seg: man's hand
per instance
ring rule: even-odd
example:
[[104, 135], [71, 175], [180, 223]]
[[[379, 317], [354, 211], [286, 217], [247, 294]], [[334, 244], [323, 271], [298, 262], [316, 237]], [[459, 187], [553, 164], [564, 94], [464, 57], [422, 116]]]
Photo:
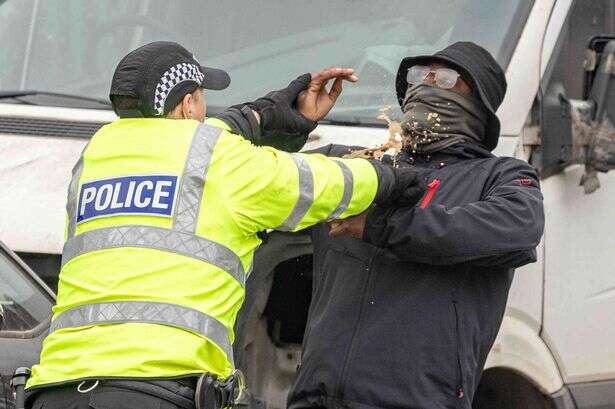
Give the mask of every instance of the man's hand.
[[341, 220], [337, 220], [330, 223], [331, 229], [329, 233], [330, 237], [334, 237], [349, 236], [358, 239], [362, 239], [365, 227], [367, 216], [367, 211], [356, 216], [349, 217], [345, 219]]
[[[354, 70], [349, 68], [343, 68], [333, 67], [313, 73], [308, 88], [299, 95], [296, 102], [297, 109], [302, 115], [311, 120], [317, 122], [323, 119], [333, 107], [342, 90], [342, 84], [343, 80], [354, 82], [358, 81], [358, 77], [354, 75]], [[327, 92], [326, 87], [327, 83], [335, 77], [331, 90]]]

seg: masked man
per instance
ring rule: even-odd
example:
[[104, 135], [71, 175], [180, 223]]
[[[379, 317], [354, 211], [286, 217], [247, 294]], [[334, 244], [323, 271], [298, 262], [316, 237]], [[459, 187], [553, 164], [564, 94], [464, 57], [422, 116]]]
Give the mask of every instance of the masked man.
[[[470, 408], [486, 358], [500, 326], [515, 268], [536, 260], [535, 249], [543, 232], [544, 220], [542, 197], [536, 173], [526, 162], [508, 157], [496, 158], [491, 152], [497, 145], [500, 128], [495, 112], [504, 97], [506, 85], [505, 75], [489, 52], [472, 43], [456, 43], [433, 55], [404, 58], [398, 72], [396, 86], [404, 117], [402, 123], [407, 139], [406, 147], [395, 159], [399, 167], [415, 167], [429, 187], [421, 201], [412, 207], [374, 207], [360, 215], [343, 221], [332, 229], [323, 224], [313, 230], [314, 254], [314, 291], [305, 334], [302, 363], [288, 400], [289, 408], [319, 407], [378, 408]], [[347, 147], [329, 146], [326, 153], [333, 156], [349, 152]]]

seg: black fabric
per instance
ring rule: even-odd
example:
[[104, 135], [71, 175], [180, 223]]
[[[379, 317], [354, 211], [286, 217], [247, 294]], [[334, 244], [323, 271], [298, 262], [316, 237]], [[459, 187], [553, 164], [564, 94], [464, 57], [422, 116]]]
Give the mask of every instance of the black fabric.
[[432, 55], [426, 55], [404, 58], [399, 67], [396, 79], [396, 88], [398, 100], [401, 106], [403, 102], [408, 85], [406, 78], [408, 69], [414, 65], [422, 65], [437, 61], [444, 62], [460, 70], [470, 78], [472, 88], [476, 90], [489, 112], [485, 144], [488, 150], [493, 150], [497, 145], [500, 132], [500, 123], [495, 113], [502, 102], [506, 93], [507, 84], [504, 72], [497, 62], [487, 50], [472, 42], [457, 42]]
[[306, 90], [311, 80], [311, 74], [307, 73], [300, 76], [291, 82], [286, 88], [268, 93], [265, 96], [247, 104], [236, 105], [236, 107], [241, 107], [247, 105], [259, 113], [260, 117], [261, 130], [265, 136], [270, 138], [278, 132], [297, 135], [307, 135], [316, 128], [317, 123], [303, 116], [295, 107], [296, 100], [300, 93]]
[[145, 45], [134, 50], [125, 56], [116, 67], [112, 80], [110, 92], [110, 99], [113, 104], [113, 96], [127, 96], [135, 98], [139, 101], [138, 115], [134, 112], [115, 112], [121, 117], [133, 116], [154, 117], [158, 116], [154, 108], [154, 99], [156, 87], [163, 74], [172, 67], [183, 63], [197, 65], [204, 75], [203, 80], [199, 83], [192, 81], [184, 81], [172, 89], [167, 98], [165, 105], [165, 114], [169, 112], [186, 94], [192, 92], [199, 86], [206, 89], [219, 90], [227, 88], [230, 83], [230, 77], [225, 71], [218, 69], [202, 66], [193, 54], [177, 43], [165, 41], [157, 41]]
[[297, 152], [303, 148], [306, 143], [309, 136], [309, 132], [300, 131], [296, 132], [273, 131], [263, 130], [260, 138], [256, 144], [260, 146], [269, 146], [288, 152]]
[[401, 125], [410, 142], [405, 148], [413, 152], [424, 153], [431, 153], [465, 141], [470, 141], [479, 145], [483, 144], [488, 117], [485, 107], [479, 100], [469, 95], [421, 83], [408, 88], [403, 104], [402, 110], [404, 115]]
[[[235, 105], [230, 107], [216, 117], [222, 120], [230, 126], [232, 131], [243, 136], [257, 146], [270, 146], [288, 152], [297, 152], [304, 146], [310, 133], [316, 126], [316, 122], [309, 120], [296, 110], [295, 104], [298, 95], [307, 88], [311, 79], [311, 74], [304, 74], [291, 82], [287, 88], [269, 93], [265, 96], [249, 103]], [[260, 116], [260, 124], [257, 123], [251, 110], [258, 112]]]
[[419, 199], [421, 198], [425, 191], [425, 184], [413, 167], [396, 168], [382, 163], [376, 160], [369, 160], [376, 170], [378, 178], [378, 189], [374, 201], [375, 204], [381, 205], [414, 206]]
[[299, 132], [293, 133], [278, 131], [262, 131], [252, 110], [246, 105], [240, 107], [234, 106], [227, 109], [215, 117], [225, 122], [231, 129], [231, 131], [242, 136], [246, 139], [251, 141], [254, 145], [261, 146], [270, 146], [282, 151], [291, 152], [298, 152], [305, 144], [309, 134], [304, 132]]
[[[438, 178], [440, 184], [429, 203], [421, 210], [422, 203], [412, 208], [376, 209], [369, 212], [366, 236], [373, 243], [346, 237], [333, 239], [328, 236], [328, 226], [320, 225], [313, 229], [314, 257], [313, 295], [304, 339], [302, 361], [288, 399], [290, 409], [312, 406], [353, 408], [469, 409], [487, 356], [500, 326], [513, 276], [513, 268], [536, 260], [535, 248], [541, 238], [544, 222], [542, 199], [535, 171], [525, 162], [511, 158], [497, 158], [474, 144], [461, 144], [428, 156], [400, 154], [396, 161], [401, 166], [414, 166], [426, 183]], [[328, 152], [334, 155], [347, 149], [329, 147]], [[389, 213], [382, 217], [373, 217], [371, 212]]]
[[249, 140], [256, 145], [261, 145], [259, 142], [261, 138], [260, 124], [258, 123], [254, 113], [249, 107], [245, 106], [241, 107], [234, 106], [228, 108], [224, 111], [215, 117], [223, 121], [231, 128], [231, 132], [238, 134]]
[[182, 408], [166, 400], [147, 394], [122, 388], [100, 385], [91, 391], [86, 393], [81, 393], [77, 391], [75, 383], [71, 385], [59, 386], [46, 388], [37, 393], [28, 407], [32, 409], [180, 409]]

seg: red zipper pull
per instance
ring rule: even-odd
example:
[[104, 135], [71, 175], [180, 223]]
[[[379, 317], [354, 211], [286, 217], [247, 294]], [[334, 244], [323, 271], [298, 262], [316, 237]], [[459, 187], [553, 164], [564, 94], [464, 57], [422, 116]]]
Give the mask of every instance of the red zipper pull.
[[460, 388], [458, 390], [458, 395], [457, 395], [459, 399], [463, 399], [465, 395], [463, 390], [464, 389]]
[[441, 183], [439, 179], [435, 179], [429, 183], [428, 186], [428, 190], [426, 194], [421, 202], [419, 207], [422, 209], [426, 208], [429, 204], [433, 197], [437, 188], [439, 187]]

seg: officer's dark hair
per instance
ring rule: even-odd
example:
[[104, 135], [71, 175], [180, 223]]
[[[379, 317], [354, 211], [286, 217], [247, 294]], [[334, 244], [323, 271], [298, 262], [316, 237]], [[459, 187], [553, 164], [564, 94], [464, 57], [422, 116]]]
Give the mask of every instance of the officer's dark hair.
[[139, 102], [137, 98], [129, 96], [118, 95], [114, 95], [111, 100], [112, 104], [115, 109], [124, 110], [130, 110], [137, 109], [139, 105]]
[[[114, 109], [117, 114], [120, 110], [121, 111], [139, 110], [139, 100], [136, 98], [131, 96], [117, 95], [113, 95], [111, 98], [111, 102]], [[193, 91], [189, 93], [194, 94], [200, 87], [196, 87]], [[172, 107], [174, 108], [169, 111], [169, 115], [173, 110], [177, 107]], [[181, 99], [178, 104], [181, 103]]]

